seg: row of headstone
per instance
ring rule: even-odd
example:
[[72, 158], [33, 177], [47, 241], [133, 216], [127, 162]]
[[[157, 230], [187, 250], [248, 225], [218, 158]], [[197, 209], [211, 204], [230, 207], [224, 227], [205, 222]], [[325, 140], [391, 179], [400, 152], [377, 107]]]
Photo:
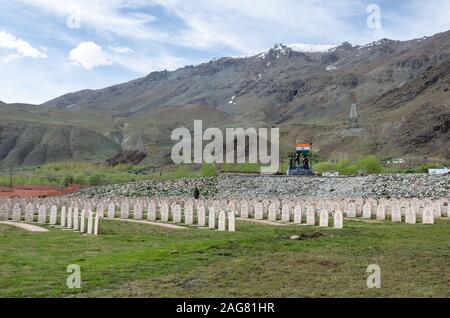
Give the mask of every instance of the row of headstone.
[[[67, 212], [66, 206], [63, 206], [60, 211], [59, 224], [61, 228], [65, 228], [72, 229], [81, 233], [96, 235], [98, 235], [99, 221], [100, 217], [99, 214], [94, 214], [90, 209], [86, 214], [86, 210], [83, 209], [80, 215], [78, 208], [74, 208], [70, 207]], [[37, 224], [42, 224], [57, 225], [58, 221], [58, 209], [54, 204], [50, 209], [49, 213], [46, 205], [40, 205], [38, 208]], [[12, 221], [17, 222], [21, 222], [34, 223], [35, 221], [34, 206], [30, 203], [26, 205], [24, 215], [22, 215], [22, 207], [18, 204], [14, 205], [12, 215]], [[6, 212], [5, 205], [1, 205], [0, 210], [5, 216], [10, 211]], [[9, 220], [6, 216], [3, 220]]]

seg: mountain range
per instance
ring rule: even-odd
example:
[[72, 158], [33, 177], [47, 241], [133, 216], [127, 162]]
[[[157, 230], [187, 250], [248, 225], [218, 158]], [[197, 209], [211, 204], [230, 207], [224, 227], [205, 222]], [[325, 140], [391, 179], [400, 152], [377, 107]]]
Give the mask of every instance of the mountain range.
[[[296, 141], [313, 143], [313, 151], [328, 159], [354, 158], [373, 153], [382, 158], [406, 157], [418, 161], [450, 161], [450, 31], [429, 37], [407, 41], [381, 40], [362, 46], [346, 43], [336, 46], [277, 45], [262, 53], [247, 57], [225, 57], [195, 66], [187, 66], [174, 71], [153, 72], [147, 76], [125, 83], [98, 90], [85, 90], [64, 95], [40, 105], [0, 103], [0, 167], [30, 165], [61, 161], [86, 161], [101, 162], [126, 150], [141, 149], [149, 154], [143, 162], [160, 166], [170, 164], [170, 151], [174, 143], [170, 139], [172, 129], [182, 126], [192, 127], [195, 119], [202, 119], [205, 127], [280, 127], [282, 155], [292, 150]], [[349, 120], [350, 108], [353, 103], [357, 105], [359, 128], [350, 128]]]

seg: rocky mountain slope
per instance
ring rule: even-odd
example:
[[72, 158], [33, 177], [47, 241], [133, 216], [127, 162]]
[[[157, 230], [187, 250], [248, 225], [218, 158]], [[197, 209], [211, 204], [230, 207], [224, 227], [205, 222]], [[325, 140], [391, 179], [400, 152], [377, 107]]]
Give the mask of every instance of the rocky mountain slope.
[[[114, 155], [121, 149], [145, 148], [149, 154], [145, 162], [168, 164], [171, 146], [170, 135], [173, 128], [181, 126], [192, 126], [194, 119], [203, 119], [204, 126], [215, 127], [280, 127], [284, 152], [297, 140], [314, 143], [315, 150], [327, 157], [342, 158], [374, 153], [384, 158], [407, 155], [411, 158], [441, 160], [450, 160], [449, 99], [450, 31], [431, 37], [402, 42], [384, 39], [364, 46], [354, 46], [348, 43], [327, 50], [315, 51], [279, 44], [263, 53], [250, 57], [217, 59], [197, 66], [188, 66], [172, 72], [155, 72], [137, 80], [99, 90], [86, 90], [65, 95], [38, 106], [0, 104], [0, 164], [4, 166], [14, 164], [31, 164], [72, 159], [79, 160], [103, 160]], [[357, 99], [361, 130], [348, 130], [348, 118], [353, 95]]]

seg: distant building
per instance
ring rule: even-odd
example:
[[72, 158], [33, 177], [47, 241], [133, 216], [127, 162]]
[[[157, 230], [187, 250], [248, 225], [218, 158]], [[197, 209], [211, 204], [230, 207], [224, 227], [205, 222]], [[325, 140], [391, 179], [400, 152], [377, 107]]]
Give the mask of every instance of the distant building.
[[387, 164], [390, 165], [402, 165], [406, 164], [406, 160], [402, 158], [398, 158], [400, 159], [393, 159], [388, 161]]
[[440, 169], [429, 169], [429, 174], [436, 175], [443, 175], [450, 174], [450, 168], [449, 170], [446, 166], [446, 168]]

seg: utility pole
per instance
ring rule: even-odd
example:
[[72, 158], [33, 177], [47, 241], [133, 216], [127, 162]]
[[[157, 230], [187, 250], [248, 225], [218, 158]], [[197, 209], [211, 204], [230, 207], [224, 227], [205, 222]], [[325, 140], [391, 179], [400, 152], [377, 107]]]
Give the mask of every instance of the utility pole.
[[12, 190], [13, 184], [13, 169], [11, 166], [10, 171], [10, 187]]

